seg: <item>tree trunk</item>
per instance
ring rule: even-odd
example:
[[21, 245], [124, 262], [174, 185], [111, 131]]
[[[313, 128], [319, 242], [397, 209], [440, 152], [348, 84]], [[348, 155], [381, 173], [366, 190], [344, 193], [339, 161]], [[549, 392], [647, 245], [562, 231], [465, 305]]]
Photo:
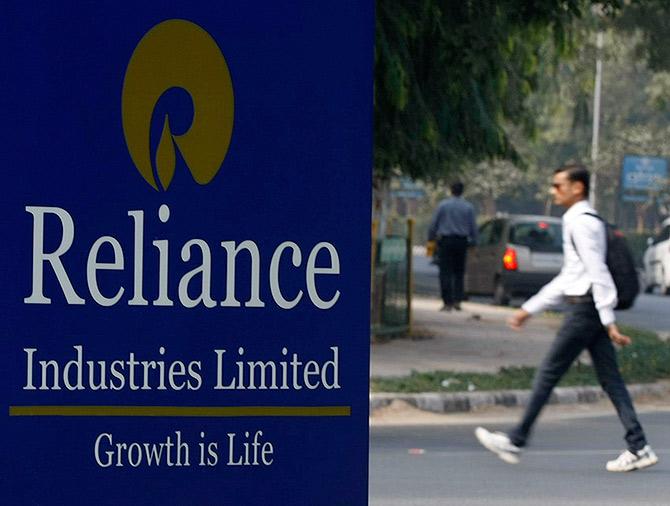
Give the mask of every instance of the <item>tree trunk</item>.
[[373, 178], [373, 197], [372, 220], [377, 223], [376, 232], [376, 237], [381, 238], [385, 236], [387, 232], [387, 227], [390, 210], [391, 199], [390, 196], [390, 179]]
[[492, 194], [488, 194], [485, 198], [483, 203], [484, 205], [484, 214], [489, 217], [495, 216], [497, 209], [496, 201]]
[[643, 203], [635, 203], [636, 219], [636, 233], [640, 234], [644, 233], [645, 229], [646, 229], [645, 224], [645, 218], [650, 205], [647, 201]]

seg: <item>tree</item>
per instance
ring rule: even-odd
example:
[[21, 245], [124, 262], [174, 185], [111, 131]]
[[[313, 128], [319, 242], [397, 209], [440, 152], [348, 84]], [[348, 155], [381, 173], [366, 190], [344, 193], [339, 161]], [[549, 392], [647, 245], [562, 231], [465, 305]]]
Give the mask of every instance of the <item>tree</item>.
[[555, 68], [557, 56], [564, 55], [572, 48], [572, 25], [594, 4], [600, 5], [607, 14], [622, 8], [623, 0], [605, 0], [598, 2], [583, 0], [507, 0], [493, 2], [489, 0], [377, 0], [375, 67], [375, 176], [385, 179], [396, 170], [413, 178], [436, 179], [467, 162], [476, 163], [486, 159], [503, 158], [521, 165], [522, 159], [504, 125], [512, 122], [528, 137], [533, 137], [536, 121], [524, 103], [537, 88], [540, 77]]
[[[603, 71], [600, 149], [598, 160], [599, 185], [597, 189], [599, 210], [611, 219], [623, 218], [619, 210], [628, 208], [619, 204], [619, 183], [622, 158], [627, 154], [670, 156], [670, 109], [666, 106], [669, 95], [667, 73], [654, 71], [640, 48], [645, 36], [644, 30], [622, 29], [619, 21], [610, 20], [599, 28], [605, 33], [605, 47], [603, 53]], [[555, 95], [563, 105], [558, 114], [542, 116], [539, 121], [545, 128], [535, 149], [537, 163], [554, 166], [570, 158], [588, 161], [590, 152], [592, 113], [592, 94], [595, 54], [594, 44], [584, 44], [572, 61], [562, 63], [559, 90]], [[637, 228], [641, 227], [644, 206], [638, 206]], [[662, 199], [660, 194], [656, 200], [660, 203]]]
[[626, 8], [623, 14], [618, 20], [616, 26], [620, 29], [641, 36], [636, 43], [637, 54], [647, 61], [650, 69], [657, 71], [670, 71], [670, 47], [667, 43], [667, 37], [670, 32], [670, 0], [638, 0]]
[[467, 181], [467, 194], [468, 198], [478, 203], [481, 217], [490, 217], [495, 215], [498, 210], [498, 202], [504, 198], [516, 199], [524, 201], [535, 200], [536, 194], [536, 182], [538, 178], [534, 166], [522, 171], [510, 161], [502, 160], [480, 162], [467, 170], [467, 174], [463, 179]]

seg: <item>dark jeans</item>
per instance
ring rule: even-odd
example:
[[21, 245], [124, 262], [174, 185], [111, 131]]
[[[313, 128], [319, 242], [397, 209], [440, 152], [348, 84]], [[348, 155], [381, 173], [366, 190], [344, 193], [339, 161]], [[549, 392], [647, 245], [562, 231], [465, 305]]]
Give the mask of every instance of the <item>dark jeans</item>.
[[464, 275], [466, 256], [468, 243], [467, 237], [463, 236], [450, 235], [443, 237], [439, 240], [439, 262], [441, 294], [444, 305], [451, 306], [456, 302], [464, 301]]
[[636, 451], [646, 446], [646, 438], [638, 419], [629, 394], [620, 373], [617, 363], [615, 350], [605, 328], [601, 324], [593, 302], [569, 305], [563, 324], [536, 375], [530, 400], [520, 424], [509, 433], [510, 440], [517, 446], [524, 446], [534, 423], [541, 410], [547, 402], [554, 387], [580, 353], [585, 349], [589, 351], [598, 380], [612, 402], [625, 429], [625, 438], [629, 450]]

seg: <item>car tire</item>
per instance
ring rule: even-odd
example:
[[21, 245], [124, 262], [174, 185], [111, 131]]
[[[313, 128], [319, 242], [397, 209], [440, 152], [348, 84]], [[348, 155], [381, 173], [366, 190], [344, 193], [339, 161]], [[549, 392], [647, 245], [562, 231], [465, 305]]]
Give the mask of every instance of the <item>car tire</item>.
[[493, 300], [494, 304], [502, 306], [507, 306], [510, 302], [510, 296], [501, 280], [497, 279], [494, 286]]
[[670, 287], [666, 282], [666, 276], [665, 271], [662, 271], [661, 273], [660, 292], [663, 295], [670, 295]]
[[644, 293], [649, 294], [653, 293], [654, 288], [653, 277], [647, 274], [647, 269], [642, 269], [639, 277], [640, 285]]

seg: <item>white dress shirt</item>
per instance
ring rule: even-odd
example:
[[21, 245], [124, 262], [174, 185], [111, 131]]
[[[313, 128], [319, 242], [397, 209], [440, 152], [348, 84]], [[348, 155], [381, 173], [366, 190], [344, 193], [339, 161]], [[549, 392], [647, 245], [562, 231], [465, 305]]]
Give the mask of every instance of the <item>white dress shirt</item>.
[[585, 199], [571, 206], [564, 214], [562, 220], [563, 224], [562, 235], [564, 257], [562, 269], [559, 274], [536, 294], [522, 305], [522, 309], [532, 314], [538, 313], [548, 307], [558, 305], [565, 296], [582, 296], [591, 290], [601, 323], [605, 326], [615, 321], [614, 308], [617, 303], [617, 291], [610, 273], [605, 262], [606, 254], [606, 233], [604, 221], [584, 213], [596, 213]]

